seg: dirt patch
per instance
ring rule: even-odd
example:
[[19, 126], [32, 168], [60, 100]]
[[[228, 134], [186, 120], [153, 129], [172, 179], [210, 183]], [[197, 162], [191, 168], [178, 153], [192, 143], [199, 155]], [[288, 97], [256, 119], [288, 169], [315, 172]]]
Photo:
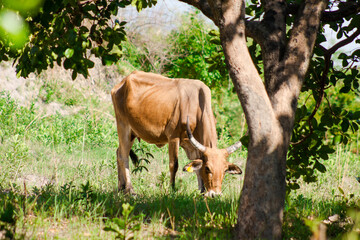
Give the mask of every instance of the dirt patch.
[[26, 175], [25, 175], [16, 179], [16, 183], [17, 182], [19, 186], [26, 185], [26, 189], [30, 189], [34, 187], [41, 188], [45, 186], [50, 184], [54, 184], [54, 182], [53, 180], [46, 177], [32, 174], [28, 174]]
[[36, 97], [37, 93], [29, 89], [34, 89], [35, 74], [31, 74], [27, 80], [21, 77], [17, 79], [15, 69], [9, 62], [1, 62], [0, 67], [0, 73], [1, 71], [0, 80], [0, 91], [5, 91], [9, 92], [12, 98], [17, 100], [20, 104], [24, 105], [29, 102]]

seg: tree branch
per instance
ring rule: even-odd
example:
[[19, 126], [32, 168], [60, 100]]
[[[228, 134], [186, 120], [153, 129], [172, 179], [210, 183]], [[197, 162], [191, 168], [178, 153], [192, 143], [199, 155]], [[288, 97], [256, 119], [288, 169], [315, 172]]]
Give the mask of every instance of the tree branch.
[[330, 67], [330, 65], [331, 55], [326, 55], [325, 58], [325, 66], [322, 75], [320, 83], [319, 97], [318, 98], [316, 101], [316, 105], [314, 109], [307, 120], [309, 127], [310, 130], [308, 134], [304, 136], [298, 141], [294, 143], [290, 143], [294, 146], [302, 143], [312, 135], [314, 130], [312, 125], [311, 121], [314, 117], [318, 110], [324, 98], [325, 94], [325, 84], [326, 80]]
[[245, 23], [245, 28], [246, 26], [245, 33], [246, 31], [246, 36], [251, 38], [256, 42], [263, 48], [264, 44], [264, 40], [268, 39], [267, 38], [268, 33], [269, 34], [267, 30], [264, 26], [260, 21], [248, 20], [246, 20]]
[[207, 0], [178, 0], [180, 1], [188, 4], [195, 7], [201, 11], [201, 12], [215, 23], [216, 26], [217, 24], [215, 20], [214, 14], [212, 12], [210, 5], [209, 5]]
[[[356, 1], [351, 1], [349, 2], [345, 2], [341, 3], [338, 7], [340, 9], [333, 11], [324, 11], [322, 15], [321, 20], [323, 22], [334, 22], [342, 19], [346, 17], [360, 12], [360, 2]], [[287, 7], [287, 14], [291, 14], [292, 15], [297, 14], [298, 10], [299, 10], [300, 6], [299, 4], [288, 4]]]
[[337, 43], [332, 47], [324, 52], [325, 54], [323, 55], [331, 55], [337, 51], [340, 48], [350, 43], [357, 38], [360, 34], [360, 28], [356, 28], [358, 29], [349, 37]]
[[340, 20], [346, 17], [360, 12], [360, 2], [358, 1], [349, 1], [351, 2], [346, 2], [339, 4], [339, 9], [335, 11], [324, 11], [322, 16], [321, 21], [326, 22], [331, 22]]
[[[264, 28], [263, 24], [259, 21], [246, 20], [245, 22], [246, 28], [246, 36], [251, 38], [255, 40], [257, 43], [261, 45], [266, 37], [266, 28]], [[201, 12], [215, 23], [215, 25], [219, 25], [216, 22], [215, 17], [207, 0], [180, 0], [178, 1], [183, 2], [188, 4], [200, 10]]]
[[317, 1], [305, 1], [300, 13], [295, 21], [294, 26], [291, 31], [284, 59], [286, 67], [288, 71], [286, 74], [290, 77], [294, 77], [295, 82], [293, 86], [297, 86], [300, 91], [301, 85], [301, 81], [297, 83], [295, 79], [303, 79], [307, 71], [310, 61], [317, 34], [318, 29], [321, 16], [322, 12], [325, 7], [325, 1], [319, 0]]
[[[266, 28], [260, 21], [247, 20], [245, 21], [246, 29], [246, 36], [251, 38], [255, 40], [258, 44], [262, 45], [265, 39], [267, 39], [268, 32]], [[201, 12], [215, 23], [215, 25], [219, 25], [216, 22], [215, 17], [207, 0], [180, 0], [178, 1], [186, 3], [200, 10]]]

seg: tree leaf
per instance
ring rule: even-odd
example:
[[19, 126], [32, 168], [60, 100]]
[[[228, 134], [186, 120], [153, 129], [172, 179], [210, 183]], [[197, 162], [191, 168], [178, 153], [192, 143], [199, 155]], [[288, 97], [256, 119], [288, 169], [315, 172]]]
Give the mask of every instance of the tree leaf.
[[340, 93], [348, 93], [351, 89], [351, 87], [349, 86], [344, 86], [344, 87], [340, 89]]
[[343, 53], [340, 53], [338, 57], [340, 59], [347, 59], [348, 58], [347, 54]]
[[70, 48], [67, 48], [64, 53], [66, 58], [71, 58], [74, 54], [74, 49]]
[[326, 168], [323, 164], [316, 160], [314, 167], [316, 169], [322, 173], [326, 172]]
[[347, 59], [344, 58], [342, 62], [342, 66], [345, 67], [349, 64]]
[[333, 140], [333, 143], [336, 144], [336, 145], [341, 143], [342, 141], [342, 136], [340, 135], [336, 135]]
[[75, 80], [77, 76], [77, 71], [75, 70], [73, 70], [72, 75], [72, 80]]
[[350, 125], [349, 120], [347, 119], [343, 119], [342, 123], [341, 124], [342, 131], [345, 132], [347, 131]]
[[359, 129], [359, 127], [357, 123], [355, 122], [352, 123], [353, 133], [356, 133]]

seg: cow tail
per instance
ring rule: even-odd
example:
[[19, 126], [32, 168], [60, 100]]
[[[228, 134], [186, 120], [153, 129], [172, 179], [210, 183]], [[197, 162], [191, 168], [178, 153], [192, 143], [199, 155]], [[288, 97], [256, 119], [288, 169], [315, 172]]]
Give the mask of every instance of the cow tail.
[[132, 161], [132, 162], [136, 168], [137, 166], [138, 168], [139, 162], [139, 161], [138, 157], [132, 149], [130, 151], [130, 157]]

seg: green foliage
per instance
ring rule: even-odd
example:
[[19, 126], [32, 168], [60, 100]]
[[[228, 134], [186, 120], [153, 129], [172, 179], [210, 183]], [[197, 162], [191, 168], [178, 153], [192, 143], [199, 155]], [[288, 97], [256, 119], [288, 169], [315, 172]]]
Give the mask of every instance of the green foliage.
[[[287, 196], [284, 214], [284, 222], [283, 227], [284, 239], [308, 239], [313, 235], [318, 233], [319, 229], [319, 224], [326, 224], [326, 236], [331, 239], [348, 239], [347, 236], [351, 235], [356, 237], [352, 239], [358, 239], [359, 235], [355, 229], [358, 223], [358, 210], [354, 210], [359, 206], [355, 201], [348, 202], [341, 199], [339, 200], [335, 198], [327, 202], [319, 202], [319, 200], [307, 198], [300, 194], [296, 197]], [[332, 216], [337, 216], [338, 219], [334, 220], [327, 220]]]
[[[56, 224], [72, 221], [81, 221], [83, 226], [86, 218], [105, 231], [101, 233], [103, 239], [116, 237], [122, 239], [141, 238], [142, 236], [150, 238], [175, 236], [162, 231], [172, 225], [173, 234], [184, 239], [217, 238], [228, 239], [231, 235], [231, 230], [236, 221], [236, 203], [235, 199], [219, 200], [207, 200], [197, 193], [186, 193], [182, 191], [169, 193], [165, 195], [158, 191], [141, 195], [136, 198], [119, 195], [111, 191], [106, 191], [98, 189], [91, 183], [76, 185], [71, 182], [61, 185], [47, 185], [40, 188], [34, 188], [25, 192], [16, 187], [12, 190], [4, 189], [0, 186], [0, 191], [5, 194], [0, 194], [0, 228], [6, 230], [16, 238], [23, 233], [36, 239], [37, 233], [42, 231], [41, 223], [58, 225]], [[76, 229], [74, 235], [67, 235], [72, 230], [70, 226], [65, 225], [64, 233], [68, 236], [74, 237], [82, 229]], [[160, 221], [161, 225], [150, 225]], [[16, 226], [26, 226], [26, 228], [16, 228]], [[153, 227], [155, 232], [149, 232]], [[36, 220], [36, 226], [32, 223]], [[108, 219], [104, 223], [104, 218]]]
[[352, 219], [353, 223], [351, 227], [350, 231], [344, 234], [343, 239], [354, 240], [358, 240], [360, 237], [359, 229], [360, 227], [360, 213], [359, 209], [356, 209], [352, 208], [354, 209], [349, 209], [347, 215]]
[[[360, 112], [358, 106], [359, 98], [357, 97], [360, 91], [359, 85], [360, 73], [353, 65], [359, 61], [358, 55], [359, 51], [355, 51], [349, 54], [343, 52], [339, 54], [337, 58], [342, 61], [341, 67], [338, 65], [334, 55], [332, 55], [341, 45], [337, 44], [330, 48], [326, 49], [320, 45], [327, 41], [326, 36], [323, 30], [325, 26], [320, 26], [313, 59], [309, 68], [309, 73], [304, 83], [302, 91], [302, 95], [310, 99], [305, 102], [306, 106], [300, 102], [296, 115], [296, 121], [292, 138], [292, 142], [295, 143], [290, 146], [288, 168], [289, 166], [288, 177], [291, 181], [300, 177], [299, 175], [295, 176], [293, 170], [302, 168], [298, 164], [308, 164], [307, 169], [300, 170], [303, 177], [306, 182], [315, 181], [316, 177], [313, 169], [323, 172], [327, 169], [319, 160], [327, 160], [329, 153], [334, 152], [336, 144], [347, 144], [355, 141], [360, 122]], [[340, 19], [335, 22], [329, 22], [327, 25], [337, 33], [336, 37], [339, 43], [345, 43], [341, 38], [344, 36], [349, 36], [360, 20], [360, 16], [358, 14], [348, 18], [349, 22], [345, 24], [345, 19]]]
[[[16, 4], [11, 1], [5, 1], [0, 4], [9, 8], [15, 8], [15, 10], [9, 10], [5, 7], [0, 13], [0, 61], [5, 60], [14, 59], [16, 66], [17, 76], [27, 77], [30, 73], [35, 72], [39, 73], [45, 70], [49, 67], [53, 67], [55, 62], [66, 69], [72, 69], [72, 78], [75, 79], [79, 73], [86, 77], [88, 76], [88, 69], [94, 67], [94, 62], [90, 60], [90, 56], [94, 55], [102, 60], [102, 64], [107, 65], [111, 64], [117, 61], [121, 55], [121, 42], [126, 39], [126, 34], [124, 28], [125, 23], [118, 20], [113, 21], [110, 16], [116, 16], [118, 12], [118, 8], [123, 8], [131, 4], [135, 6], [139, 12], [143, 8], [156, 4], [156, 0], [135, 0], [129, 1], [125, 0], [107, 1], [108, 0], [92, 1], [62, 0], [63, 1], [51, 0], [37, 1], [26, 1], [34, 4]], [[14, 33], [12, 29], [18, 29]]]
[[82, 184], [80, 185], [81, 191], [80, 189], [80, 194], [79, 198], [75, 199], [75, 201], [80, 202], [81, 205], [84, 206], [85, 210], [87, 210], [92, 206], [90, 205], [96, 201], [96, 195], [93, 190], [91, 186], [89, 181], [87, 181], [86, 184]]
[[151, 7], [157, 3], [157, 0], [131, 0], [131, 5], [135, 6], [138, 12], [139, 12], [144, 8]]
[[[0, 38], [3, 43], [1, 46], [5, 45], [9, 46], [9, 50], [15, 51], [19, 48], [23, 47], [27, 40], [29, 33], [29, 29], [28, 25], [24, 22], [23, 18], [19, 17], [17, 13], [11, 10], [4, 8], [6, 9], [1, 9], [0, 14]], [[3, 56], [2, 59], [8, 58]]]
[[[137, 47], [129, 41], [127, 41], [122, 44], [123, 49], [123, 53], [121, 61], [119, 62], [120, 66], [119, 65], [120, 72], [121, 74], [126, 75], [133, 71], [134, 70], [139, 70], [152, 72], [154, 70], [151, 68], [151, 64], [148, 61], [146, 55]], [[131, 69], [130, 71], [125, 71], [127, 70], [122, 68], [130, 67], [128, 66], [124, 66], [125, 64], [124, 65], [125, 61], [129, 63]], [[141, 36], [137, 36], [136, 38], [137, 38]], [[146, 49], [143, 50], [146, 51]]]
[[148, 168], [144, 165], [146, 164], [150, 164], [151, 159], [154, 159], [154, 155], [149, 152], [146, 152], [144, 148], [141, 147], [134, 150], [134, 152], [135, 152], [142, 155], [140, 156], [142, 157], [138, 158], [138, 162], [135, 165], [133, 171], [132, 169], [132, 173], [137, 174], [137, 173], [141, 173], [143, 170], [148, 171]]
[[[87, 146], [96, 146], [115, 145], [116, 139], [116, 132], [113, 124], [107, 121], [107, 119], [102, 116], [95, 115], [88, 110], [86, 110], [80, 114], [74, 117], [68, 117], [58, 114], [50, 116], [46, 120], [37, 122], [31, 131], [32, 133], [30, 137], [47, 145], [52, 145], [67, 144], [70, 151], [74, 145], [75, 146], [83, 143]], [[38, 129], [34, 129], [37, 125]], [[112, 140], [109, 136], [113, 136]]]
[[[227, 147], [233, 144], [234, 142], [239, 140], [247, 131], [246, 122], [236, 94], [229, 90], [224, 88], [221, 88], [214, 92], [213, 91], [212, 103], [212, 107], [217, 121], [216, 126], [218, 137], [220, 139], [225, 143], [221, 147]], [[242, 153], [246, 154], [245, 152]]]
[[52, 79], [48, 79], [41, 85], [38, 96], [43, 102], [49, 104], [47, 103], [55, 102], [64, 104], [67, 106], [71, 106], [78, 105], [84, 102], [85, 101], [84, 96], [79, 90], [66, 82], [63, 82]]
[[359, 78], [357, 69], [352, 69], [349, 74], [346, 69], [330, 71], [324, 74], [325, 62], [318, 57], [312, 61], [311, 70], [304, 84], [295, 118], [295, 123], [292, 138], [292, 143], [289, 150], [287, 163], [288, 169], [288, 188], [295, 189], [299, 187], [297, 181], [301, 176], [305, 182], [311, 182], [316, 181], [316, 170], [322, 173], [326, 171], [324, 161], [329, 160], [329, 154], [335, 152], [336, 145], [341, 144], [356, 143], [356, 135], [358, 131], [360, 122], [360, 112], [358, 106], [358, 99], [357, 94], [360, 90], [354, 88], [351, 92], [343, 90], [346, 85], [345, 81]]
[[[6, 178], [14, 179], [20, 175], [24, 166], [24, 163], [30, 158], [29, 149], [28, 147], [19, 136], [20, 135], [16, 135], [14, 136], [13, 136], [9, 139], [8, 148], [4, 153], [4, 155], [2, 158], [4, 162], [8, 167], [6, 171], [4, 171], [3, 175], [0, 179], [0, 183], [2, 183]], [[0, 156], [2, 155], [1, 153]]]
[[[188, 15], [190, 16], [185, 15], [184, 19], [179, 28], [172, 31], [168, 36], [169, 41], [174, 41], [176, 38], [176, 42], [170, 50], [171, 54], [177, 57], [165, 67], [165, 72], [169, 77], [199, 79], [206, 83], [209, 87], [214, 88], [228, 87], [229, 83], [229, 79], [223, 55], [220, 54], [221, 46], [219, 46], [219, 41], [214, 40], [214, 35], [207, 34], [210, 30], [204, 21], [198, 17], [198, 12]], [[216, 59], [216, 66], [213, 64]]]
[[11, 98], [9, 94], [4, 92], [0, 92], [0, 142], [2, 143], [6, 137], [18, 135], [22, 136], [26, 132], [29, 125], [34, 119], [36, 117], [35, 112], [35, 108], [33, 104], [28, 108], [21, 107]]
[[[122, 75], [127, 75], [134, 70], [141, 70], [147, 72], [161, 73], [163, 71], [164, 65], [167, 61], [170, 61], [171, 56], [167, 47], [168, 43], [163, 39], [165, 38], [162, 33], [159, 36], [149, 31], [150, 32], [132, 33], [128, 40], [122, 44], [123, 50], [123, 54], [121, 59], [118, 64], [119, 66], [119, 70]], [[149, 39], [148, 34], [152, 34], [153, 35], [152, 39]]]
[[288, 197], [286, 198], [286, 202], [284, 214], [284, 222], [283, 227], [284, 239], [307, 239], [311, 236], [311, 232], [309, 228], [305, 225], [304, 218], [308, 216], [308, 212], [304, 213], [304, 209], [307, 209], [305, 206], [309, 204], [310, 199], [306, 199], [301, 195], [296, 198], [297, 199], [292, 199]]
[[5, 7], [14, 11], [18, 11], [22, 16], [32, 16], [38, 13], [44, 1], [45, 0], [34, 0], [30, 1], [26, 0], [20, 0], [16, 1], [8, 0], [3, 0], [2, 3]]
[[14, 238], [16, 234], [16, 219], [17, 221], [15, 214], [15, 206], [10, 202], [8, 197], [1, 201], [0, 201], [2, 204], [2, 208], [0, 208], [0, 232], [2, 236], [3, 239], [14, 239]]
[[140, 231], [141, 227], [141, 223], [144, 216], [143, 214], [135, 215], [133, 215], [133, 213], [134, 207], [132, 206], [128, 203], [124, 203], [123, 205], [122, 203], [122, 218], [115, 218], [111, 219], [111, 222], [113, 226], [108, 226], [103, 229], [106, 231], [110, 231], [116, 233], [115, 239], [121, 239], [125, 240], [134, 238], [134, 233]]
[[6, 60], [8, 59], [6, 55], [3, 54], [7, 51], [11, 51], [15, 52], [23, 47], [27, 43], [29, 39], [30, 31], [29, 25], [26, 21], [26, 18], [30, 18], [39, 12], [41, 7], [43, 3], [43, 0], [31, 0], [33, 1], [23, 0], [16, 1], [8, 0], [4, 0], [0, 2], [1, 11], [0, 9], [0, 45], [2, 49], [0, 57], [0, 60]]

